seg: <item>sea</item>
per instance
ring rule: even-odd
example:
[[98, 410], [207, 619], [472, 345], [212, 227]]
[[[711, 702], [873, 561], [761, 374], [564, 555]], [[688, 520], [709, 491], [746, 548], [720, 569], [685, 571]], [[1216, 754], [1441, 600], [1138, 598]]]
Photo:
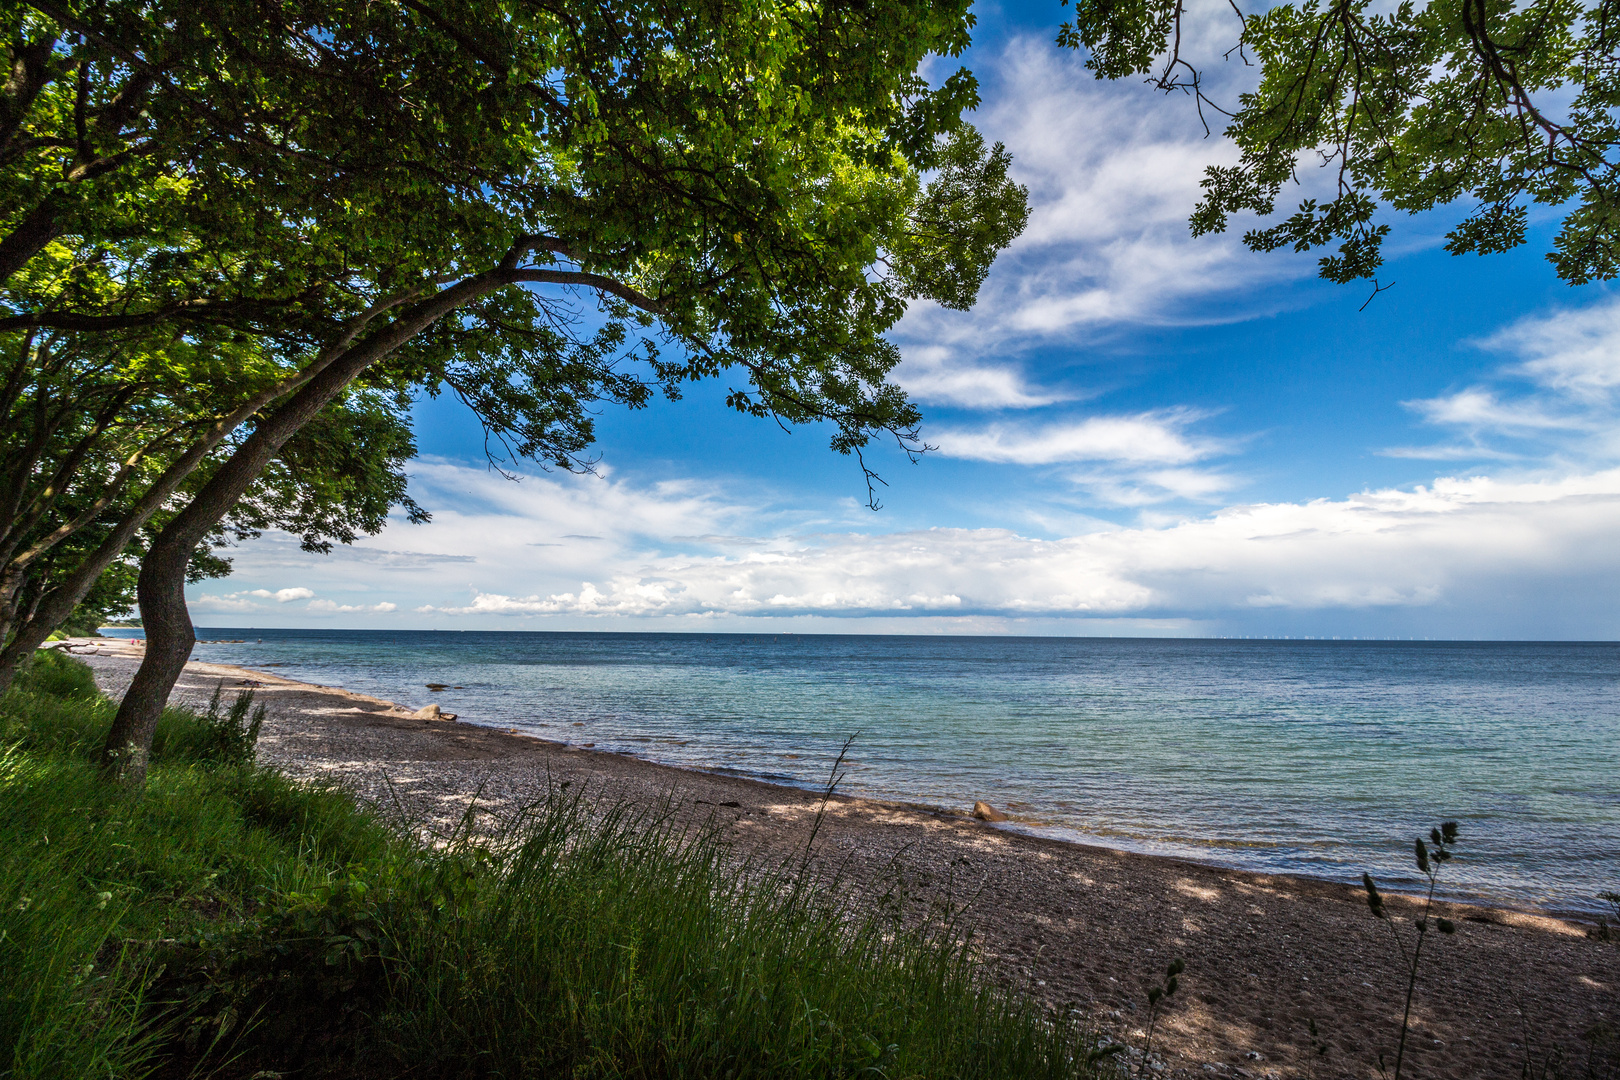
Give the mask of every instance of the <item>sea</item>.
[[840, 792], [962, 810], [982, 799], [1014, 816], [1004, 829], [1235, 868], [1357, 882], [1364, 871], [1396, 891], [1420, 888], [1412, 841], [1443, 820], [1459, 821], [1461, 842], [1440, 878], [1442, 895], [1534, 910], [1604, 913], [1603, 891], [1620, 891], [1620, 643], [1352, 641], [335, 630], [206, 628], [194, 659], [272, 669], [286, 677], [358, 691], [418, 708], [434, 701], [463, 720], [681, 767], [750, 777], [810, 789], [823, 787], [842, 752]]

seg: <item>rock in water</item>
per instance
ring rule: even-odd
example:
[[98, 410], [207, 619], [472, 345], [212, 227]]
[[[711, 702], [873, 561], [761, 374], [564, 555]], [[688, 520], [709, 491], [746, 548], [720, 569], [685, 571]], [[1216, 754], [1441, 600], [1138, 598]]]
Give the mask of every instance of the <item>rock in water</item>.
[[433, 692], [440, 692], [450, 688], [449, 684], [435, 683], [425, 683], [426, 688]]
[[1001, 822], [1009, 820], [1007, 816], [984, 801], [976, 801], [973, 807], [972, 816], [978, 820], [990, 822]]

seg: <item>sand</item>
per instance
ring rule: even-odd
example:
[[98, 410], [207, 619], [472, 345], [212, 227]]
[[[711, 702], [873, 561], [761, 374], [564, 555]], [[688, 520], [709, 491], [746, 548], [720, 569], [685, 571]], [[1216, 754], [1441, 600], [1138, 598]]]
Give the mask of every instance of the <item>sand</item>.
[[[834, 796], [816, 840], [817, 858], [872, 895], [903, 893], [911, 904], [964, 903], [976, 943], [998, 979], [1025, 985], [1055, 1008], [1081, 1010], [1115, 1038], [1140, 1043], [1147, 1017], [1146, 988], [1174, 957], [1186, 961], [1181, 990], [1163, 1014], [1155, 1047], [1159, 1076], [1376, 1077], [1380, 1051], [1392, 1065], [1406, 986], [1385, 924], [1372, 919], [1360, 889], [1320, 880], [1255, 874], [1035, 837], [973, 820], [965, 812]], [[649, 803], [668, 796], [691, 821], [717, 819], [742, 848], [767, 858], [801, 852], [821, 798], [815, 793], [596, 752], [462, 722], [418, 720], [394, 703], [284, 679], [271, 672], [192, 662], [176, 688], [175, 700], [202, 704], [222, 680], [228, 690], [252, 682], [269, 715], [261, 740], [261, 759], [294, 776], [339, 781], [356, 793], [443, 829], [460, 816], [473, 793], [494, 812], [532, 800], [551, 782], [583, 783], [611, 798]], [[1552, 1075], [1620, 1076], [1620, 943], [1591, 938], [1586, 924], [1536, 913], [1450, 905], [1440, 913], [1458, 922], [1455, 936], [1431, 936], [1415, 998], [1406, 1077], [1508, 1077]], [[114, 642], [87, 643], [73, 651], [90, 662], [106, 692], [119, 694], [133, 673], [139, 648]], [[1390, 896], [1389, 907], [1408, 934], [1412, 901]]]

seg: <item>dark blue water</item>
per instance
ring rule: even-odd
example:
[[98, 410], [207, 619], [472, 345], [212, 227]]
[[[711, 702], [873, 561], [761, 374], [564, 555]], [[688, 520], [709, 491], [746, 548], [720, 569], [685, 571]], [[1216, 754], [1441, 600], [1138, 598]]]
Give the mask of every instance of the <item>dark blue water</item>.
[[[210, 629], [199, 638], [247, 638], [247, 644], [199, 644], [196, 659], [248, 665], [276, 663], [280, 674], [420, 706], [435, 701], [468, 720], [679, 765], [818, 787], [844, 739], [856, 734], [843, 791], [963, 808], [979, 798], [1013, 810], [1028, 831], [1249, 869], [1356, 880], [1365, 868], [1392, 885], [1415, 885], [1411, 838], [1444, 818], [1462, 822], [1463, 848], [1446, 870], [1448, 893], [1529, 907], [1600, 910], [1595, 894], [1620, 884], [1620, 644], [1164, 640]], [[466, 688], [430, 694], [427, 682]]]

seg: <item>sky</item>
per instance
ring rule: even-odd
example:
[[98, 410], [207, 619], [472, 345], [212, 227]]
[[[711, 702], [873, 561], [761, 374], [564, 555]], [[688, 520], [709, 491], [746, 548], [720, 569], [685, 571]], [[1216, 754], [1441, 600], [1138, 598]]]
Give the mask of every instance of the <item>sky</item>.
[[[696, 385], [681, 402], [599, 415], [596, 475], [548, 472], [529, 462], [490, 469], [477, 421], [456, 401], [423, 400], [415, 412], [421, 455], [410, 468], [412, 496], [434, 515], [430, 525], [394, 519], [382, 533], [318, 557], [276, 532], [233, 548], [234, 575], [192, 586], [187, 593], [198, 626], [650, 631], [1609, 640], [1620, 630], [1620, 295], [1606, 285], [1566, 286], [1545, 260], [1557, 216], [1533, 217], [1529, 244], [1505, 255], [1451, 257], [1441, 247], [1453, 210], [1396, 219], [1379, 292], [1318, 280], [1314, 255], [1248, 253], [1237, 229], [1195, 240], [1186, 228], [1205, 166], [1235, 161], [1234, 147], [1204, 130], [1192, 105], [1136, 82], [1098, 83], [1052, 41], [1065, 9], [1053, 2], [978, 6], [974, 48], [960, 62], [980, 78], [982, 101], [971, 122], [1007, 147], [1033, 209], [1026, 232], [997, 262], [971, 312], [916, 305], [892, 333], [905, 358], [894, 376], [923, 407], [929, 452], [919, 463], [879, 450], [882, 510], [870, 511], [859, 467], [827, 448], [827, 431], [781, 428], [724, 409], [725, 381]], [[1253, 71], [1217, 58], [1229, 28], [1211, 3], [1198, 29], [1214, 94], [1236, 95]]]

